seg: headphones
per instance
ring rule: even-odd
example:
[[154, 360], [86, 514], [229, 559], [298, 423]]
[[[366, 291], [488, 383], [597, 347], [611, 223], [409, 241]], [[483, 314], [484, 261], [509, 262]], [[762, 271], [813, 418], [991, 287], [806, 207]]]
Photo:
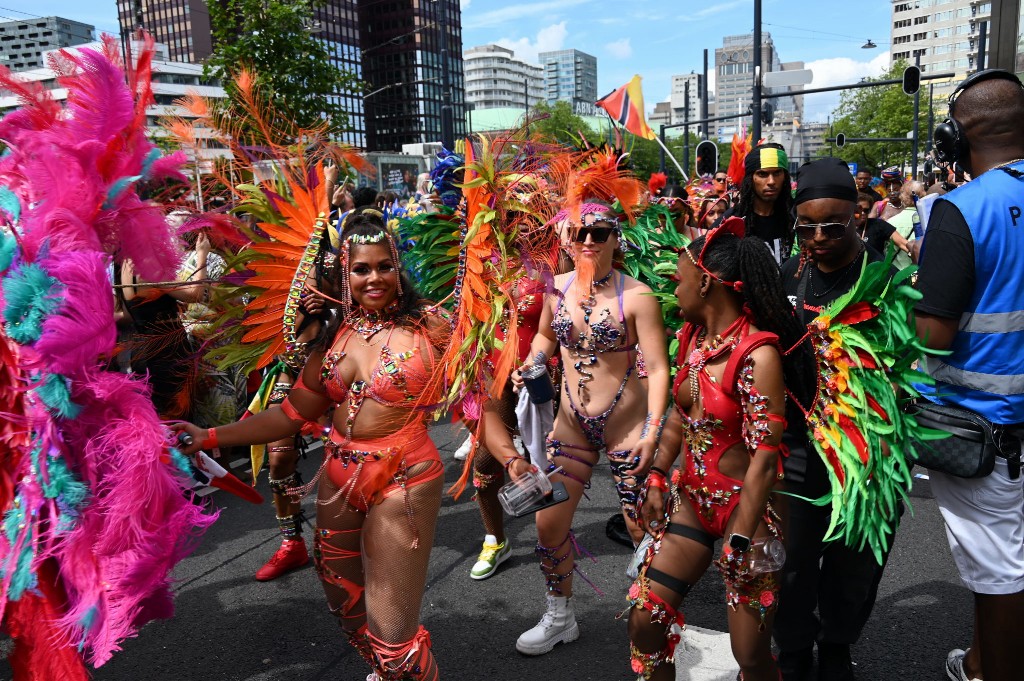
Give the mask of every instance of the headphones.
[[984, 69], [976, 72], [967, 78], [953, 91], [948, 100], [948, 118], [936, 127], [933, 133], [934, 147], [934, 155], [936, 163], [943, 166], [950, 167], [954, 164], [963, 162], [969, 158], [969, 150], [968, 141], [962, 126], [954, 117], [954, 109], [957, 98], [966, 90], [981, 82], [995, 79], [1011, 81], [1024, 88], [1020, 79], [1011, 72], [1001, 69]]

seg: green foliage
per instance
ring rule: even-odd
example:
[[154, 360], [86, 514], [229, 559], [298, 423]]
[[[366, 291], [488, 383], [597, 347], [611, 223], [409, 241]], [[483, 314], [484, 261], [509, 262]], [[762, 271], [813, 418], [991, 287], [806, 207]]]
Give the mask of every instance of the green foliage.
[[573, 113], [570, 103], [565, 101], [557, 101], [552, 105], [542, 100], [530, 112], [530, 121], [529, 129], [531, 133], [538, 133], [550, 140], [563, 144], [575, 146], [579, 145], [581, 137], [585, 138], [593, 143], [597, 141], [595, 131], [587, 124], [583, 118]]
[[[629, 162], [635, 172], [640, 178], [645, 179], [660, 169], [660, 154], [661, 148], [656, 140], [648, 140], [624, 132], [627, 151], [630, 151]], [[701, 140], [695, 133], [691, 132], [689, 136], [689, 168], [684, 163], [684, 139], [682, 135], [674, 137], [667, 136], [666, 145], [677, 162], [682, 165], [692, 179], [696, 162], [696, 148]], [[665, 171], [669, 178], [670, 183], [682, 184], [678, 170], [670, 159], [666, 156], [665, 163]], [[719, 145], [720, 159], [723, 148]]]
[[[913, 127], [913, 97], [904, 94], [899, 84], [883, 87], [864, 88], [842, 92], [839, 106], [833, 112], [833, 132], [842, 133], [849, 137], [881, 137], [904, 138]], [[909, 164], [912, 148], [910, 143], [852, 143], [834, 150], [834, 154], [849, 162], [857, 162], [860, 167], [869, 169], [876, 173], [886, 166]], [[901, 60], [892, 65], [888, 72], [870, 81], [900, 79], [908, 62]], [[922, 92], [921, 111], [926, 113], [928, 109], [927, 95]]]
[[313, 9], [323, 4], [325, 0], [222, 0], [207, 3], [215, 49], [205, 64], [204, 75], [219, 77], [233, 102], [239, 96], [232, 77], [242, 68], [249, 68], [256, 75], [274, 113], [306, 129], [319, 125], [326, 119], [332, 131], [341, 131], [347, 123], [347, 111], [332, 97], [341, 93], [360, 91], [361, 84], [353, 74], [332, 64], [327, 46], [308, 27], [313, 15]]

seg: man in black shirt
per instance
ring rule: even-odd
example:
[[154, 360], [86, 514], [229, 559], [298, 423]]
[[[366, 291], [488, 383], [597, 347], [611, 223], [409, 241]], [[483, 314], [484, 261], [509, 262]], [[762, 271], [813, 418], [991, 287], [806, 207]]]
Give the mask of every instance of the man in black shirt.
[[793, 221], [791, 183], [786, 152], [780, 144], [766, 143], [753, 148], [744, 161], [745, 175], [740, 185], [738, 201], [735, 206], [726, 212], [722, 219], [732, 216], [743, 217], [746, 223], [746, 235], [758, 237], [767, 243], [777, 262], [781, 264], [789, 257], [793, 244], [792, 225]]
[[870, 197], [872, 204], [882, 200], [883, 197], [871, 187], [871, 182], [873, 178], [872, 173], [865, 169], [860, 169], [856, 174], [856, 185], [859, 192], [866, 194]]
[[[779, 665], [785, 681], [809, 681], [815, 643], [818, 648], [818, 681], [849, 681], [854, 679], [849, 646], [856, 642], [872, 610], [882, 572], [870, 550], [856, 551], [838, 542], [822, 543], [831, 515], [830, 505], [818, 506], [791, 496], [783, 513], [787, 556], [773, 635], [780, 649]], [[857, 283], [865, 261], [882, 260], [881, 254], [863, 242], [858, 233], [854, 216], [858, 191], [844, 161], [828, 157], [802, 166], [798, 176], [795, 232], [806, 257], [789, 259], [782, 267], [783, 287], [806, 324]], [[825, 465], [809, 443], [806, 424], [796, 409], [790, 409], [785, 439], [791, 451], [784, 463], [786, 492], [814, 500], [831, 492]]]

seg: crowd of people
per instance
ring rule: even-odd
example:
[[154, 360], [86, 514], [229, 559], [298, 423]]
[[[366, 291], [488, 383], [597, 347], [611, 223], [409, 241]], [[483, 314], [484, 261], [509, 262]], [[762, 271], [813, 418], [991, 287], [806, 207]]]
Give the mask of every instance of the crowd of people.
[[[985, 71], [968, 78], [952, 96], [944, 152], [972, 178], [962, 186], [926, 186], [893, 167], [881, 171], [881, 182], [835, 158], [816, 159], [794, 171], [781, 144], [758, 143], [744, 158], [742, 179], [720, 171], [684, 185], [653, 183], [645, 193], [627, 170], [614, 169], [614, 190], [568, 188], [561, 196], [517, 187], [514, 205], [563, 200], [538, 227], [553, 235], [558, 257], [547, 260], [519, 251], [515, 278], [486, 291], [468, 278], [485, 273], [496, 249], [472, 261], [480, 226], [510, 213], [492, 198], [484, 218], [472, 195], [483, 183], [465, 182], [453, 207], [446, 209], [438, 176], [432, 188], [420, 177], [415, 208], [396, 211], [396, 195], [346, 186], [336, 166], [327, 168], [319, 186], [326, 230], [312, 234], [305, 278], [283, 320], [292, 333], [278, 363], [249, 376], [197, 360], [217, 340], [209, 325], [227, 267], [204, 228], [191, 231], [190, 251], [172, 287], [140, 278], [130, 258], [113, 265], [112, 278], [126, 349], [108, 368], [146, 376], [155, 408], [176, 435], [177, 451], [186, 456], [238, 447], [265, 447], [281, 546], [255, 576], [268, 581], [309, 563], [300, 498], [316, 496], [311, 558], [342, 633], [370, 667], [368, 681], [441, 678], [420, 613], [444, 483], [444, 467], [427, 425], [438, 409], [454, 409], [469, 431], [467, 469], [481, 514], [484, 544], [467, 577], [491, 579], [511, 552], [498, 491], [544, 475], [567, 492], [534, 512], [543, 614], [514, 644], [522, 655], [545, 655], [581, 636], [574, 603], [582, 549], [573, 532], [574, 515], [598, 464], [607, 461], [620, 504], [623, 538], [636, 550], [636, 578], [628, 592], [623, 661], [639, 679], [672, 680], [687, 594], [713, 563], [724, 581], [732, 651], [744, 681], [849, 681], [856, 678], [851, 650], [868, 621], [903, 509], [900, 499], [876, 499], [871, 534], [845, 502], [848, 494], [864, 494], [881, 457], [912, 463], [918, 432], [910, 415], [883, 412], [912, 389], [886, 376], [883, 359], [922, 346], [892, 340], [914, 336], [937, 353], [920, 358], [924, 400], [975, 412], [988, 422], [998, 448], [992, 473], [969, 479], [933, 471], [932, 483], [962, 580], [975, 596], [974, 640], [950, 653], [945, 665], [951, 681], [1021, 679], [1014, 653], [1015, 624], [1024, 619], [1024, 485], [1019, 473], [1024, 419], [1024, 358], [1014, 340], [1024, 332], [1024, 287], [1015, 282], [1024, 246], [1017, 230], [1024, 204], [1024, 86], [1008, 72]], [[419, 215], [433, 213], [463, 222], [450, 296], [428, 301], [410, 267]], [[498, 337], [466, 372], [484, 388], [453, 401], [450, 358], [472, 346], [465, 328], [491, 318], [474, 306], [484, 300], [507, 300], [495, 326]], [[627, 275], [628, 233], [647, 210], [658, 258], [675, 265], [670, 284]], [[550, 427], [540, 434], [526, 405], [538, 374], [551, 382]], [[323, 439], [322, 463], [309, 483], [298, 475], [297, 459], [315, 434]], [[871, 372], [885, 395], [850, 394], [856, 371]], [[843, 324], [875, 324], [859, 346], [844, 345]], [[870, 432], [855, 409], [876, 412], [889, 428]], [[898, 320], [893, 296], [914, 301], [915, 316]], [[902, 285], [901, 270], [919, 263], [915, 292]], [[263, 407], [236, 421], [259, 386]], [[852, 463], [842, 458], [843, 446], [856, 447]], [[515, 176], [549, 172], [540, 164]]]

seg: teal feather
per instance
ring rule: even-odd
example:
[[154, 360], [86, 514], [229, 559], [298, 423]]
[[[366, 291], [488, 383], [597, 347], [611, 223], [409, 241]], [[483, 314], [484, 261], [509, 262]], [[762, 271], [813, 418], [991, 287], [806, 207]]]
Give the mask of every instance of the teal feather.
[[111, 187], [106, 200], [103, 206], [104, 209], [112, 209], [114, 204], [119, 196], [133, 184], [142, 178], [142, 175], [135, 175], [122, 178], [116, 181]]
[[82, 630], [82, 637], [78, 645], [78, 649], [81, 653], [84, 649], [87, 635], [94, 625], [98, 617], [99, 613], [98, 607], [94, 605], [87, 610], [82, 616], [79, 621], [79, 625]]
[[14, 505], [5, 513], [3, 521], [5, 534], [9, 546], [17, 545], [19, 533], [24, 531], [25, 535], [22, 542], [20, 551], [17, 556], [9, 555], [5, 559], [3, 567], [0, 571], [4, 576], [11, 575], [8, 593], [8, 599], [12, 601], [18, 601], [25, 591], [36, 587], [37, 583], [36, 575], [31, 568], [34, 556], [32, 530], [32, 524], [28, 522], [23, 502], [20, 497], [15, 500]]
[[148, 178], [152, 166], [155, 161], [161, 158], [162, 154], [158, 147], [154, 147], [149, 153], [144, 160], [141, 171], [141, 177], [145, 177]]
[[70, 392], [69, 379], [58, 374], [48, 374], [43, 381], [36, 386], [34, 391], [44, 404], [53, 412], [66, 419], [75, 419], [80, 414], [82, 407], [72, 402]]
[[5, 301], [4, 318], [7, 334], [18, 344], [30, 344], [40, 337], [44, 319], [57, 310], [61, 302], [55, 295], [59, 288], [59, 282], [38, 265], [33, 263], [21, 266], [5, 278], [2, 285]]
[[[8, 213], [11, 217], [13, 222], [17, 222], [20, 218], [21, 210], [21, 206], [20, 201], [15, 193], [5, 186], [0, 186], [0, 208]], [[1, 262], [0, 269], [5, 269]]]
[[[7, 270], [11, 265], [17, 251], [17, 242], [13, 234], [8, 234], [0, 233], [0, 272]], [[0, 204], [2, 204], [2, 196], [0, 196]], [[0, 186], [0, 190], [4, 189]]]
[[173, 447], [169, 449], [172, 461], [176, 468], [186, 476], [191, 477], [192, 475], [192, 466], [188, 458], [177, 449]]

